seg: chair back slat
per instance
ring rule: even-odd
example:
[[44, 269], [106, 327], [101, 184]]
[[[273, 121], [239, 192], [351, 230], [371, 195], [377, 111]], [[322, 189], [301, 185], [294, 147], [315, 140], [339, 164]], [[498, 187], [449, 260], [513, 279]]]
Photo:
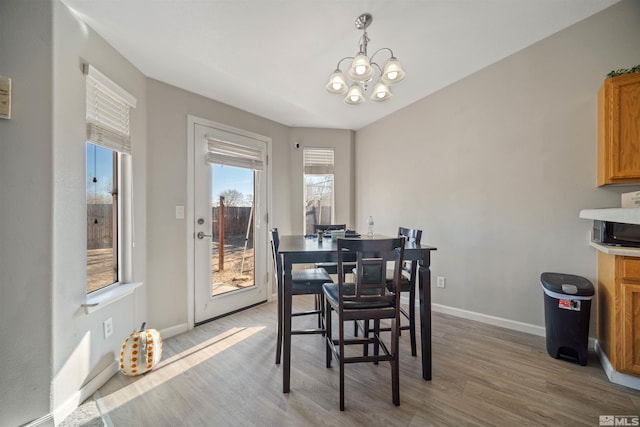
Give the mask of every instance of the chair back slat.
[[[398, 227], [398, 237], [406, 237], [407, 242], [411, 242], [416, 244], [420, 244], [422, 235], [422, 230], [414, 229], [403, 227]], [[402, 263], [405, 264], [404, 268], [405, 272], [410, 275], [410, 282], [413, 284], [417, 276], [417, 260], [412, 260], [414, 261]]]
[[405, 236], [408, 242], [413, 242], [417, 244], [420, 244], [422, 234], [422, 230], [407, 228], [403, 227], [399, 227], [398, 230], [398, 237]]
[[277, 285], [280, 286], [283, 275], [283, 271], [282, 260], [279, 254], [279, 233], [277, 228], [271, 228], [271, 244], [272, 254], [274, 265], [274, 273]]

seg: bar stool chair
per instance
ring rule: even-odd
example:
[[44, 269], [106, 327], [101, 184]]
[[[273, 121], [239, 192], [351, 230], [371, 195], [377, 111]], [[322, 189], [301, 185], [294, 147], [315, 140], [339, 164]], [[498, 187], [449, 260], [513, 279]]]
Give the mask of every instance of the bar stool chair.
[[[346, 230], [346, 224], [314, 224], [314, 233], [318, 233], [319, 231], [328, 232], [332, 230]], [[335, 275], [337, 274], [337, 263], [333, 262], [321, 262], [319, 263], [315, 263], [315, 268], [324, 268], [327, 273]]]
[[[408, 292], [409, 296], [408, 313], [404, 308], [400, 307], [401, 314], [409, 321], [409, 325], [401, 325], [400, 330], [410, 330], [411, 355], [417, 357], [416, 324], [415, 302], [416, 298], [417, 266], [417, 260], [412, 261], [403, 261], [400, 290], [400, 292]], [[422, 230], [399, 227], [397, 235], [400, 237], [405, 237], [406, 241], [420, 244], [422, 234]], [[387, 286], [392, 292], [396, 292], [392, 281], [394, 270], [391, 269], [386, 272]], [[370, 328], [369, 323], [365, 321], [364, 331], [365, 337]], [[354, 325], [354, 332], [357, 337], [358, 331], [358, 325]], [[389, 328], [381, 328], [380, 331], [389, 331]]]
[[[300, 330], [291, 330], [291, 335], [310, 334], [320, 334], [324, 335], [326, 331], [324, 319], [324, 300], [322, 286], [325, 283], [332, 283], [332, 280], [328, 273], [322, 268], [312, 268], [313, 269], [292, 270], [292, 295], [316, 295], [316, 307], [312, 310], [292, 312], [291, 317], [298, 316], [316, 315], [318, 318], [317, 328]], [[277, 287], [278, 303], [277, 310], [278, 314], [277, 329], [276, 364], [280, 364], [281, 359], [283, 332], [283, 302], [282, 304], [284, 280], [282, 259], [278, 251], [279, 247], [279, 235], [277, 227], [271, 230], [271, 245], [274, 264], [274, 270]]]
[[[390, 291], [387, 285], [386, 276], [387, 261], [394, 261], [394, 271], [392, 283], [395, 289], [399, 288], [402, 262], [404, 254], [404, 238], [380, 239], [341, 239], [337, 240], [338, 262], [338, 271], [342, 270], [345, 257], [349, 254], [355, 254], [356, 259], [355, 278], [354, 283], [345, 283], [344, 275], [338, 275], [338, 283], [323, 284], [323, 290], [326, 301], [325, 323], [326, 327], [326, 367], [331, 368], [332, 355], [339, 362], [340, 388], [340, 410], [344, 410], [345, 390], [344, 368], [346, 364], [352, 363], [389, 361], [391, 366], [392, 386], [392, 398], [394, 405], [399, 406], [399, 353], [400, 295]], [[374, 328], [368, 334], [361, 337], [345, 338], [345, 322], [363, 320], [366, 324], [370, 319], [374, 320]], [[391, 337], [389, 346], [381, 339], [379, 325], [381, 319], [391, 319]], [[345, 352], [345, 346], [361, 345], [363, 349], [362, 355], [348, 356]], [[334, 310], [338, 316], [338, 339], [333, 337], [331, 314]], [[366, 349], [372, 344], [374, 348], [372, 356]]]
[[[417, 268], [418, 262], [415, 260], [411, 261], [403, 261], [402, 274], [400, 284], [400, 291], [409, 293], [408, 313], [404, 308], [400, 308], [401, 314], [409, 321], [409, 325], [400, 326], [401, 330], [410, 330], [411, 353], [413, 357], [417, 356], [416, 343], [416, 315], [415, 311], [416, 290]], [[399, 227], [397, 237], [405, 237], [406, 241], [420, 244], [422, 234], [422, 230]], [[387, 270], [387, 286], [392, 292], [396, 292], [393, 282], [393, 270]]]

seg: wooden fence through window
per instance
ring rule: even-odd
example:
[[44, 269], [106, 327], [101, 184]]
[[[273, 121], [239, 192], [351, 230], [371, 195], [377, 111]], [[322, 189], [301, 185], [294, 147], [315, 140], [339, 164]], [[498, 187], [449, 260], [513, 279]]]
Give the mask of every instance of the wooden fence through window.
[[113, 244], [113, 226], [112, 222], [113, 204], [87, 204], [87, 249], [98, 249], [111, 248]]
[[[224, 231], [225, 235], [246, 235], [248, 224], [251, 213], [251, 207], [234, 207], [224, 206]], [[212, 230], [214, 237], [214, 241], [217, 241], [219, 234], [219, 207], [212, 207]], [[251, 226], [249, 238], [252, 239], [253, 231], [252, 223]]]
[[[87, 204], [87, 249], [98, 249], [111, 247], [113, 242], [112, 235], [113, 231], [112, 216], [113, 210], [111, 204]], [[224, 206], [225, 213], [224, 230], [225, 235], [246, 235], [248, 225], [251, 215], [251, 207], [234, 207]], [[219, 207], [212, 207], [212, 224], [213, 241], [217, 243], [219, 236]], [[253, 227], [251, 223], [249, 238], [252, 242], [253, 234]]]

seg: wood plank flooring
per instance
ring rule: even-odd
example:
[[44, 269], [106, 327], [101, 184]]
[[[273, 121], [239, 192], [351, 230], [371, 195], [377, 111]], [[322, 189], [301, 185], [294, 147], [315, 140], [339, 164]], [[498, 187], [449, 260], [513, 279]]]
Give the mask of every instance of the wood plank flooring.
[[[346, 412], [339, 411], [338, 369], [336, 364], [330, 369], [325, 368], [323, 339], [319, 335], [293, 336], [292, 348], [291, 393], [282, 394], [282, 368], [274, 364], [276, 304], [269, 303], [200, 326], [191, 331], [165, 340], [163, 359], [154, 370], [140, 377], [126, 377], [118, 373], [100, 389], [98, 402], [105, 411], [106, 424], [116, 426], [489, 426], [551, 425], [556, 426], [599, 426], [599, 415], [640, 415], [640, 392], [610, 383], [593, 352], [586, 366], [551, 358], [546, 351], [544, 338], [437, 313], [433, 314], [433, 381], [422, 381], [419, 357], [411, 357], [408, 332], [400, 338], [401, 350], [400, 407], [393, 406], [391, 399], [391, 377], [388, 363], [348, 365], [346, 369]], [[311, 306], [314, 301], [309, 297], [295, 297], [296, 307]], [[313, 319], [296, 318], [294, 326], [313, 325]]]

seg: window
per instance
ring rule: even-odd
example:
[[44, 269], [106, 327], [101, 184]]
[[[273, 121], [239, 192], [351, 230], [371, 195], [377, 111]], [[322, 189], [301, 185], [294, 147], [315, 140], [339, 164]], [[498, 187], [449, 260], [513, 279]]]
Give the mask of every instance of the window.
[[305, 212], [304, 220], [305, 234], [314, 234], [314, 225], [319, 224], [332, 224], [334, 217], [334, 153], [333, 149], [320, 148], [304, 148], [304, 190]]
[[86, 168], [87, 240], [87, 294], [123, 280], [123, 241], [131, 239], [125, 239], [124, 228], [131, 223], [131, 218], [124, 212], [131, 212], [130, 206], [125, 206], [130, 197], [123, 197], [130, 194], [131, 180], [130, 163], [131, 146], [129, 124], [129, 107], [135, 107], [136, 100], [92, 66], [86, 66], [86, 119], [87, 123]]
[[87, 189], [86, 193], [87, 207], [87, 292], [91, 292], [114, 283], [118, 281], [119, 269], [118, 254], [119, 206], [119, 199], [117, 189], [118, 177], [118, 153], [87, 141], [86, 148]]

